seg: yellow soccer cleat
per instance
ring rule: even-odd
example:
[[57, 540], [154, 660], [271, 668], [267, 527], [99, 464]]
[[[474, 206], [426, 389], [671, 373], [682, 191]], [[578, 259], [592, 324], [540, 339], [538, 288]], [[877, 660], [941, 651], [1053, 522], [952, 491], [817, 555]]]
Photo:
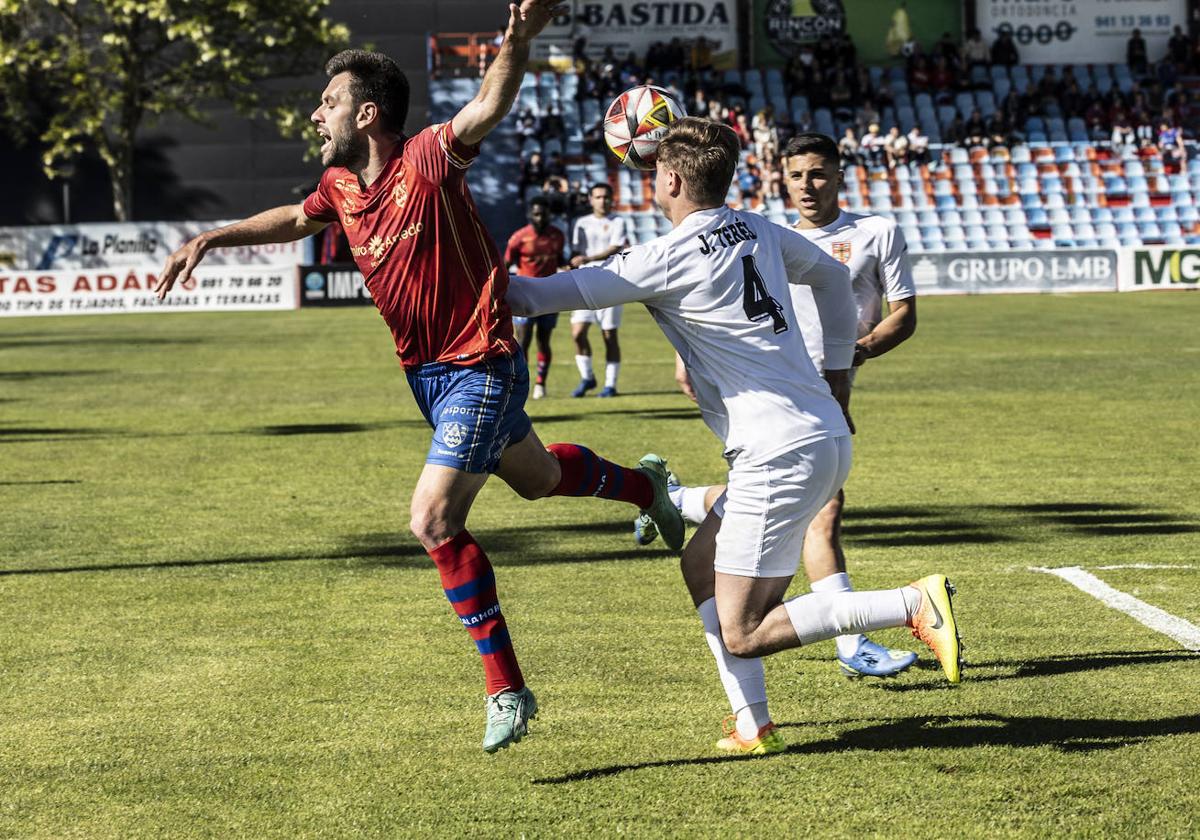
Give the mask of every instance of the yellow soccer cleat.
[[725, 736], [716, 742], [716, 748], [726, 753], [748, 755], [764, 755], [782, 752], [786, 749], [786, 743], [776, 725], [770, 722], [761, 727], [755, 738], [747, 740], [741, 737], [736, 730], [736, 718], [730, 714], [723, 722], [723, 729]]
[[914, 636], [926, 644], [936, 656], [949, 682], [956, 683], [960, 682], [961, 658], [961, 641], [958, 634], [952, 606], [951, 597], [956, 591], [944, 575], [931, 575], [909, 584], [921, 594], [920, 606], [909, 622]]

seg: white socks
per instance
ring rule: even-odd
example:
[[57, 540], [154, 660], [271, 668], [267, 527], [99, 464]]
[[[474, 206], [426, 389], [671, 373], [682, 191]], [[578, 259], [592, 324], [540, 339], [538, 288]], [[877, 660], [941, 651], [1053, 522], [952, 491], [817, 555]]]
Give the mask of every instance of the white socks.
[[606, 362], [605, 371], [605, 387], [615, 389], [619, 372], [620, 362]]
[[708, 489], [707, 485], [702, 487], [684, 487], [680, 489], [679, 508], [684, 519], [690, 523], [698, 525], [704, 522], [708, 512], [705, 506], [705, 499]]
[[[832, 574], [810, 584], [811, 591], [824, 593], [847, 592], [853, 591], [847, 574], [844, 572]], [[835, 640], [838, 655], [844, 659], [848, 659], [856, 653], [861, 642], [865, 637], [861, 634], [838, 636]]]
[[591, 356], [575, 355], [575, 361], [582, 380], [592, 380], [595, 378]]
[[767, 704], [764, 670], [761, 658], [741, 658], [732, 656], [725, 648], [722, 640], [715, 598], [709, 598], [697, 607], [704, 626], [706, 640], [716, 660], [719, 675], [733, 712], [737, 715], [737, 731], [743, 738], [750, 739], [756, 737], [761, 727], [770, 721]]
[[919, 604], [919, 593], [909, 586], [900, 589], [857, 592], [813, 592], [784, 601], [784, 606], [802, 645], [847, 634], [855, 634], [883, 628], [904, 626], [910, 616], [909, 593], [915, 594]]

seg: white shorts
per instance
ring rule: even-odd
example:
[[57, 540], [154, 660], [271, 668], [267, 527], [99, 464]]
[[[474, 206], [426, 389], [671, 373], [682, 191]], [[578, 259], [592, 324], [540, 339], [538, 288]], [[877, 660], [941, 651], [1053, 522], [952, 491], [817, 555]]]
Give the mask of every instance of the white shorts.
[[849, 435], [818, 441], [781, 455], [764, 465], [740, 467], [735, 464], [729, 473], [726, 491], [714, 505], [713, 511], [723, 519], [716, 539], [715, 570], [720, 573], [757, 578], [786, 577], [794, 575], [800, 563], [806, 531], [813, 518], [844, 484], [850, 471], [852, 447]]
[[598, 323], [602, 330], [613, 330], [620, 327], [623, 309], [623, 305], [617, 305], [612, 307], [596, 310], [573, 310], [571, 317], [571, 323]]

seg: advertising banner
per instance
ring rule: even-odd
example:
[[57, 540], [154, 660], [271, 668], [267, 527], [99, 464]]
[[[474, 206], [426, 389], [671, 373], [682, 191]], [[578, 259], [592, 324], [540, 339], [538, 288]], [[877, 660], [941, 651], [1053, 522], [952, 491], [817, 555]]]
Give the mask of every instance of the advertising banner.
[[555, 19], [533, 43], [532, 61], [541, 66], [561, 70], [570, 66], [575, 42], [582, 37], [589, 59], [600, 59], [609, 47], [619, 59], [632, 52], [640, 59], [644, 58], [650, 45], [656, 42], [667, 43], [677, 38], [688, 46], [703, 37], [713, 67], [720, 69], [734, 68], [738, 63], [738, 20], [736, 0], [676, 0], [672, 3], [653, 0], [568, 0], [569, 12]]
[[0, 316], [104, 314], [187, 311], [289, 310], [298, 307], [295, 265], [261, 266], [200, 266], [186, 283], [177, 285], [164, 301], [159, 301], [153, 291], [157, 278], [157, 270], [129, 269], [114, 271], [103, 269], [86, 269], [63, 271], [0, 271]]
[[1118, 256], [1116, 251], [1107, 249], [1056, 249], [1052, 251], [989, 251], [913, 253], [911, 257], [914, 281], [919, 295], [950, 294], [1024, 293], [1116, 291], [1118, 279]]
[[301, 280], [300, 305], [304, 307], [322, 306], [326, 307], [333, 306], [373, 305], [373, 300], [365, 286], [362, 275], [353, 263], [344, 264], [314, 265], [301, 266], [299, 273]]
[[759, 66], [783, 66], [806, 45], [815, 45], [821, 38], [848, 32], [856, 48], [858, 62], [870, 64], [884, 64], [901, 60], [901, 47], [906, 41], [915, 40], [927, 51], [946, 31], [959, 40], [962, 33], [962, 3], [958, 0], [753, 0], [754, 63]]
[[1200, 289], [1200, 248], [1161, 246], [1144, 246], [1123, 249], [1120, 271], [1119, 291]]
[[1023, 64], [1062, 63], [1126, 63], [1126, 44], [1133, 30], [1138, 28], [1146, 42], [1149, 61], [1156, 62], [1163, 58], [1174, 26], [1180, 25], [1187, 33], [1187, 0], [1019, 0], [976, 0], [977, 26], [989, 44], [1003, 31], [1011, 31]]
[[[70, 269], [115, 268], [161, 269], [168, 255], [203, 231], [228, 224], [226, 220], [197, 222], [90, 223], [85, 224], [18, 227], [0, 227], [0, 270], [49, 271]], [[296, 242], [211, 250], [205, 257], [205, 265], [298, 265], [308, 260], [308, 244], [302, 240]]]

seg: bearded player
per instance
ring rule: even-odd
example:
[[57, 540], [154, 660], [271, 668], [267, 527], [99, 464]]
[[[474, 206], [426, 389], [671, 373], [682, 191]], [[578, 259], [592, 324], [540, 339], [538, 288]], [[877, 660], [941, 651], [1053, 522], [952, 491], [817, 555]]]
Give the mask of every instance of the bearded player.
[[[817, 132], [795, 135], [786, 147], [785, 180], [791, 201], [801, 214], [794, 230], [848, 266], [858, 314], [857, 340], [854, 347], [852, 375], [866, 360], [883, 355], [911, 336], [916, 328], [916, 293], [908, 260], [905, 240], [895, 223], [878, 216], [853, 214], [839, 209], [838, 198], [842, 183], [839, 152], [832, 139]], [[840, 538], [844, 493], [841, 489], [814, 518], [804, 539], [803, 560], [806, 574], [813, 592], [852, 591]], [[909, 668], [918, 658], [912, 651], [892, 650], [857, 633], [835, 639], [840, 669], [849, 677], [892, 677]], [[803, 285], [791, 287], [792, 304], [810, 357], [819, 371], [825, 368], [822, 329], [811, 291]], [[672, 494], [686, 519], [700, 525], [725, 487], [673, 487]], [[639, 542], [646, 545], [654, 524], [640, 517], [634, 528]], [[881, 316], [884, 298], [890, 311], [886, 317]], [[685, 373], [676, 376], [688, 391]]]
[[412, 495], [410, 527], [438, 568], [444, 591], [482, 656], [487, 689], [484, 751], [493, 752], [521, 739], [538, 705], [526, 686], [497, 597], [495, 577], [485, 552], [466, 529], [467, 513], [492, 471], [527, 499], [553, 495], [594, 495], [652, 508], [669, 544], [682, 545], [683, 525], [666, 494], [664, 465], [656, 456], [647, 456], [637, 469], [622, 468], [570, 443], [543, 447], [523, 409], [529, 386], [527, 366], [513, 335], [511, 311], [505, 301], [509, 276], [472, 200], [465, 177], [483, 139], [510, 110], [527, 64], [531, 41], [562, 8], [555, 0], [525, 0], [512, 6], [505, 38], [475, 97], [452, 120], [404, 137], [410, 86], [395, 62], [382, 54], [348, 50], [333, 57], [325, 68], [330, 79], [311, 118], [325, 142], [320, 153], [326, 169], [316, 190], [301, 204], [276, 208], [229, 226], [203, 233], [168, 257], [156, 290], [162, 299], [177, 282], [184, 283], [209, 248], [294, 241], [336, 222], [342, 226], [376, 306], [391, 331], [417, 405], [434, 431], [426, 462]]

